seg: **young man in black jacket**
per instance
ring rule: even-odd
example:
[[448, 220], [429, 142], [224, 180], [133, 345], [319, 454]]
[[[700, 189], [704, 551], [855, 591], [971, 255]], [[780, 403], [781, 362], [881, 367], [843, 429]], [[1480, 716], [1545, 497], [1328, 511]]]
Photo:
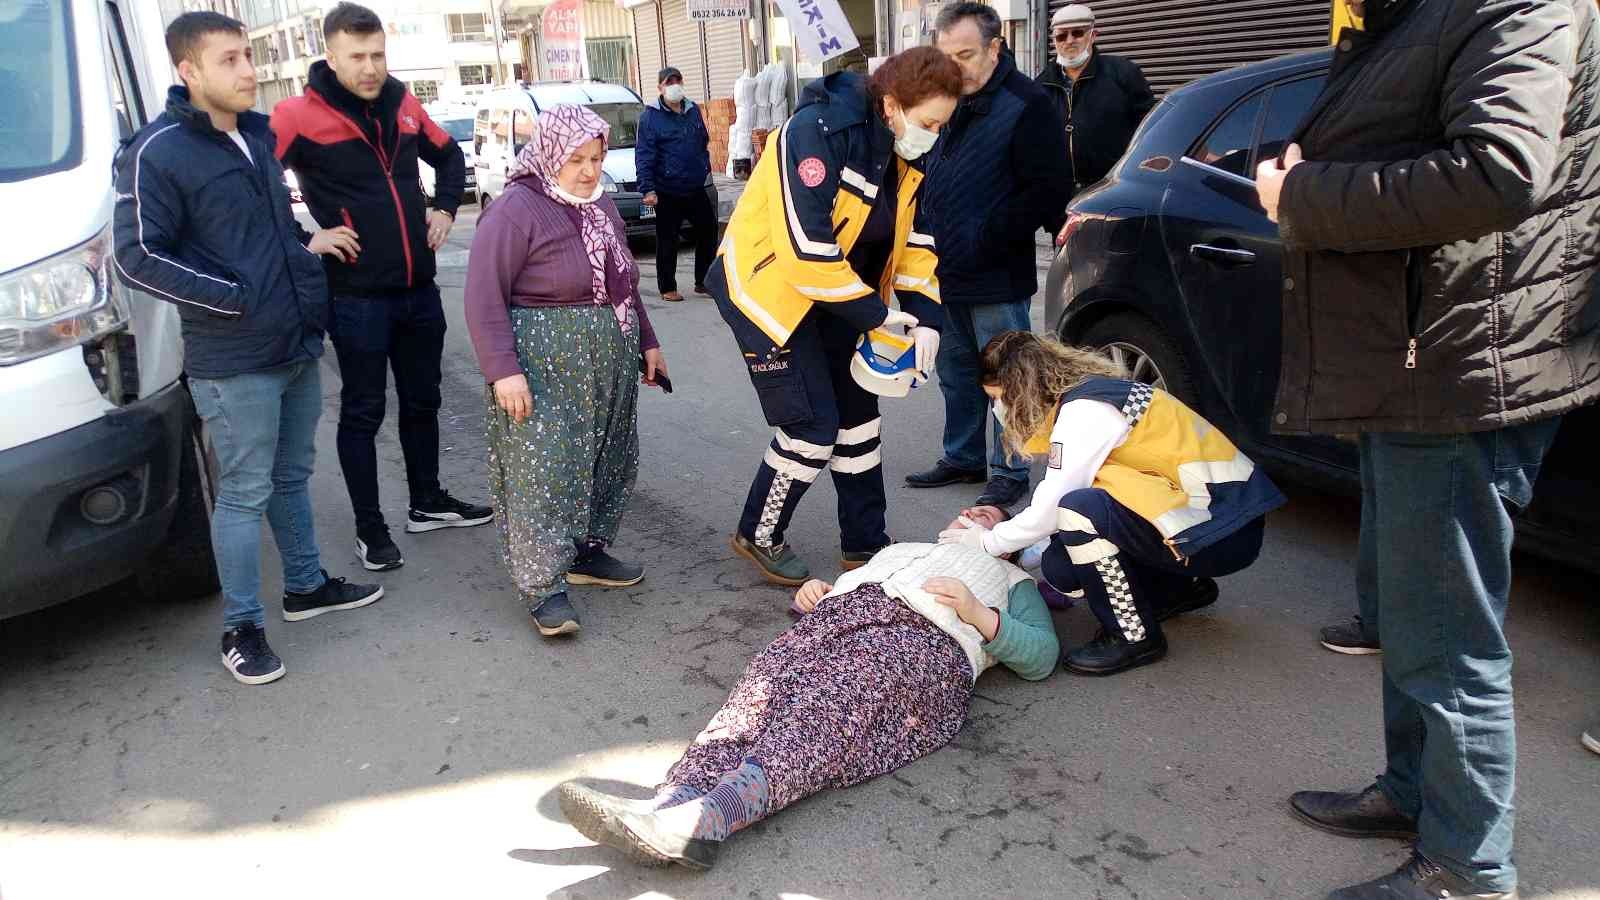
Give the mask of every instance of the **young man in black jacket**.
[[[1054, 232], [1064, 219], [1070, 192], [1063, 126], [1050, 96], [1020, 71], [1000, 38], [1000, 21], [992, 6], [964, 1], [944, 8], [936, 19], [936, 46], [962, 68], [963, 96], [934, 149], [927, 154], [922, 203], [938, 248], [938, 274], [946, 321], [936, 363], [945, 409], [943, 454], [932, 469], [907, 476], [907, 485], [920, 488], [989, 481], [977, 504], [1010, 507], [1028, 495], [1029, 463], [1007, 458], [998, 422], [989, 422], [989, 401], [979, 383], [979, 356], [986, 343], [1001, 332], [1030, 329], [1029, 308], [1038, 286], [1034, 237], [1040, 227]], [[991, 434], [986, 462], [985, 434]]]
[[380, 586], [349, 584], [322, 571], [307, 484], [315, 458], [314, 436], [321, 409], [319, 368], [327, 310], [327, 286], [317, 254], [348, 252], [355, 238], [345, 227], [306, 233], [294, 219], [265, 116], [250, 111], [257, 91], [253, 64], [242, 24], [218, 13], [192, 12], [177, 16], [165, 33], [170, 56], [185, 84], [170, 88], [166, 111], [131, 140], [116, 159], [115, 266], [128, 285], [179, 307], [189, 388], [220, 467], [212, 524], [212, 542], [224, 599], [223, 663], [242, 684], [262, 684], [284, 676], [285, 667], [266, 642], [260, 598], [260, 527], [263, 514], [271, 525], [284, 568], [283, 618], [289, 622], [370, 604], [384, 595]]
[[[390, 536], [379, 504], [376, 435], [384, 417], [388, 369], [393, 368], [399, 407], [399, 432], [410, 496], [407, 532], [486, 524], [493, 509], [456, 500], [440, 487], [438, 473], [441, 364], [446, 324], [435, 276], [435, 251], [447, 239], [464, 188], [465, 158], [454, 138], [432, 121], [403, 83], [387, 75], [385, 33], [378, 17], [365, 7], [342, 2], [323, 18], [328, 60], [312, 64], [305, 95], [280, 101], [271, 114], [278, 158], [296, 173], [312, 215], [320, 224], [343, 224], [355, 230], [360, 243], [355, 251], [329, 259], [328, 275], [333, 295], [332, 337], [343, 379], [337, 449], [357, 522], [356, 552], [367, 570], [394, 569], [404, 560]], [[437, 172], [435, 209], [426, 212], [418, 175], [419, 155]]]
[[1504, 628], [1512, 575], [1513, 515], [1525, 506], [1562, 416], [1600, 396], [1600, 155], [1600, 25], [1594, 0], [1351, 1], [1366, 28], [1342, 30], [1323, 91], [1302, 120], [1283, 158], [1262, 163], [1256, 175], [1262, 207], [1280, 226], [1284, 253], [1281, 369], [1272, 426], [1279, 433], [1359, 434], [1363, 501], [1357, 583], [1363, 622], [1376, 624], [1383, 652], [1383, 720], [1388, 764], [1376, 783], [1358, 792], [1299, 792], [1290, 799], [1294, 814], [1311, 825], [1342, 835], [1416, 838], [1415, 855], [1395, 873], [1335, 892], [1337, 898], [1515, 897], [1518, 883], [1513, 851], [1516, 746], [1509, 645]]
[[1035, 81], [1055, 98], [1065, 123], [1068, 162], [1074, 195], [1104, 177], [1125, 151], [1138, 125], [1156, 102], [1152, 92], [1138, 64], [1123, 57], [1101, 52], [1094, 46], [1098, 34], [1093, 11], [1088, 5], [1072, 3], [1059, 9], [1052, 18], [1052, 42], [1057, 55], [1044, 66]]

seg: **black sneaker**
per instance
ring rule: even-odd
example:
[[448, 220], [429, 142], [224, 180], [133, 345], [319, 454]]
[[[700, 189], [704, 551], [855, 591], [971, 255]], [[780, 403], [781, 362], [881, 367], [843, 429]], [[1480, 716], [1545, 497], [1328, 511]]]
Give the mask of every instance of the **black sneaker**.
[[445, 528], [470, 527], [486, 524], [493, 519], [493, 507], [475, 505], [459, 501], [441, 489], [431, 498], [415, 505], [409, 510], [406, 531], [410, 533], [421, 533]]
[[548, 637], [577, 633], [582, 627], [576, 610], [565, 592], [559, 592], [547, 598], [538, 605], [530, 609], [530, 613], [538, 630], [543, 636]]
[[359, 528], [356, 543], [356, 553], [364, 568], [370, 571], [384, 571], [401, 567], [404, 563], [402, 554], [390, 536], [387, 525], [374, 526]]
[[570, 584], [578, 585], [595, 585], [607, 587], [625, 587], [638, 584], [644, 577], [644, 567], [624, 562], [605, 552], [603, 545], [594, 544], [580, 549], [580, 554], [566, 576]]
[[892, 539], [887, 543], [875, 550], [865, 551], [841, 551], [841, 569], [846, 572], [855, 570], [865, 565], [878, 553], [893, 543]]
[[906, 476], [905, 483], [912, 488], [935, 488], [960, 483], [982, 483], [985, 479], [986, 469], [967, 470], [955, 467], [940, 459], [932, 469]]
[[328, 577], [324, 571], [325, 581], [316, 591], [302, 594], [285, 591], [283, 599], [283, 619], [290, 622], [308, 619], [333, 611], [354, 609], [372, 604], [384, 596], [384, 589], [380, 585], [351, 584], [341, 577]]
[[1518, 896], [1516, 889], [1506, 892], [1484, 892], [1462, 877], [1429, 860], [1419, 852], [1413, 851], [1411, 858], [1394, 872], [1373, 880], [1334, 891], [1328, 895], [1329, 900], [1441, 900], [1445, 898], [1458, 898], [1476, 900], [1515, 900]]
[[223, 664], [237, 681], [252, 685], [269, 683], [286, 675], [286, 669], [280, 659], [268, 646], [263, 629], [251, 624], [245, 624], [224, 632], [221, 643], [221, 656]]
[[1157, 612], [1156, 617], [1158, 622], [1164, 622], [1174, 617], [1198, 610], [1213, 604], [1219, 596], [1218, 586], [1214, 579], [1207, 577], [1200, 577], [1192, 580], [1188, 587], [1178, 596], [1172, 599], [1171, 603]]
[[1103, 629], [1089, 643], [1067, 653], [1063, 661], [1066, 669], [1077, 674], [1101, 676], [1113, 674], [1158, 661], [1167, 654], [1167, 644], [1163, 634], [1158, 632], [1138, 642], [1129, 642], [1120, 635], [1111, 635]]
[[1333, 652], [1349, 655], [1371, 655], [1381, 653], [1381, 646], [1378, 641], [1367, 636], [1361, 618], [1358, 614], [1350, 620], [1327, 626], [1320, 630], [1321, 645]]
[[974, 503], [978, 506], [995, 506], [1008, 510], [1024, 498], [1028, 493], [1029, 483], [1026, 479], [1015, 479], [1002, 476], [994, 476], [989, 479], [986, 487]]

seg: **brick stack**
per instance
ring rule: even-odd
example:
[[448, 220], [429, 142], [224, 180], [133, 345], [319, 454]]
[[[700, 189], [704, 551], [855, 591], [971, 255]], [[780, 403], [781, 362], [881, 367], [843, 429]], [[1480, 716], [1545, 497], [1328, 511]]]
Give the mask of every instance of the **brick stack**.
[[764, 149], [770, 130], [764, 129], [754, 129], [752, 133], [752, 170], [759, 161], [763, 153]]
[[709, 148], [712, 170], [719, 173], [727, 171], [729, 150], [729, 131], [736, 119], [735, 101], [731, 98], [711, 99], [703, 105], [702, 110], [710, 137]]

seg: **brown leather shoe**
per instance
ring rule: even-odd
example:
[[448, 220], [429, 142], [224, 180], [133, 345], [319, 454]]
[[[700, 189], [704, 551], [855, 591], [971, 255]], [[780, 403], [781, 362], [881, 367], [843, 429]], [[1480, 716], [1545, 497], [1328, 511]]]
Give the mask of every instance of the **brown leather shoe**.
[[677, 291], [669, 291], [662, 294], [662, 300], [670, 302], [680, 302], [684, 300], [683, 294]]

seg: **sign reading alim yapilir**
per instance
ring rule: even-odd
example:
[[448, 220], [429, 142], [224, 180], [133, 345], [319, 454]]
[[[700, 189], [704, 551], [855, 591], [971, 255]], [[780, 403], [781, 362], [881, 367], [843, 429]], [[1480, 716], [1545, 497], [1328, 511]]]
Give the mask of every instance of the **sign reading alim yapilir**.
[[687, 13], [690, 21], [717, 21], [739, 19], [748, 19], [751, 15], [750, 0], [687, 0]]
[[860, 46], [856, 36], [837, 0], [777, 0], [796, 42], [804, 56], [817, 65]]

